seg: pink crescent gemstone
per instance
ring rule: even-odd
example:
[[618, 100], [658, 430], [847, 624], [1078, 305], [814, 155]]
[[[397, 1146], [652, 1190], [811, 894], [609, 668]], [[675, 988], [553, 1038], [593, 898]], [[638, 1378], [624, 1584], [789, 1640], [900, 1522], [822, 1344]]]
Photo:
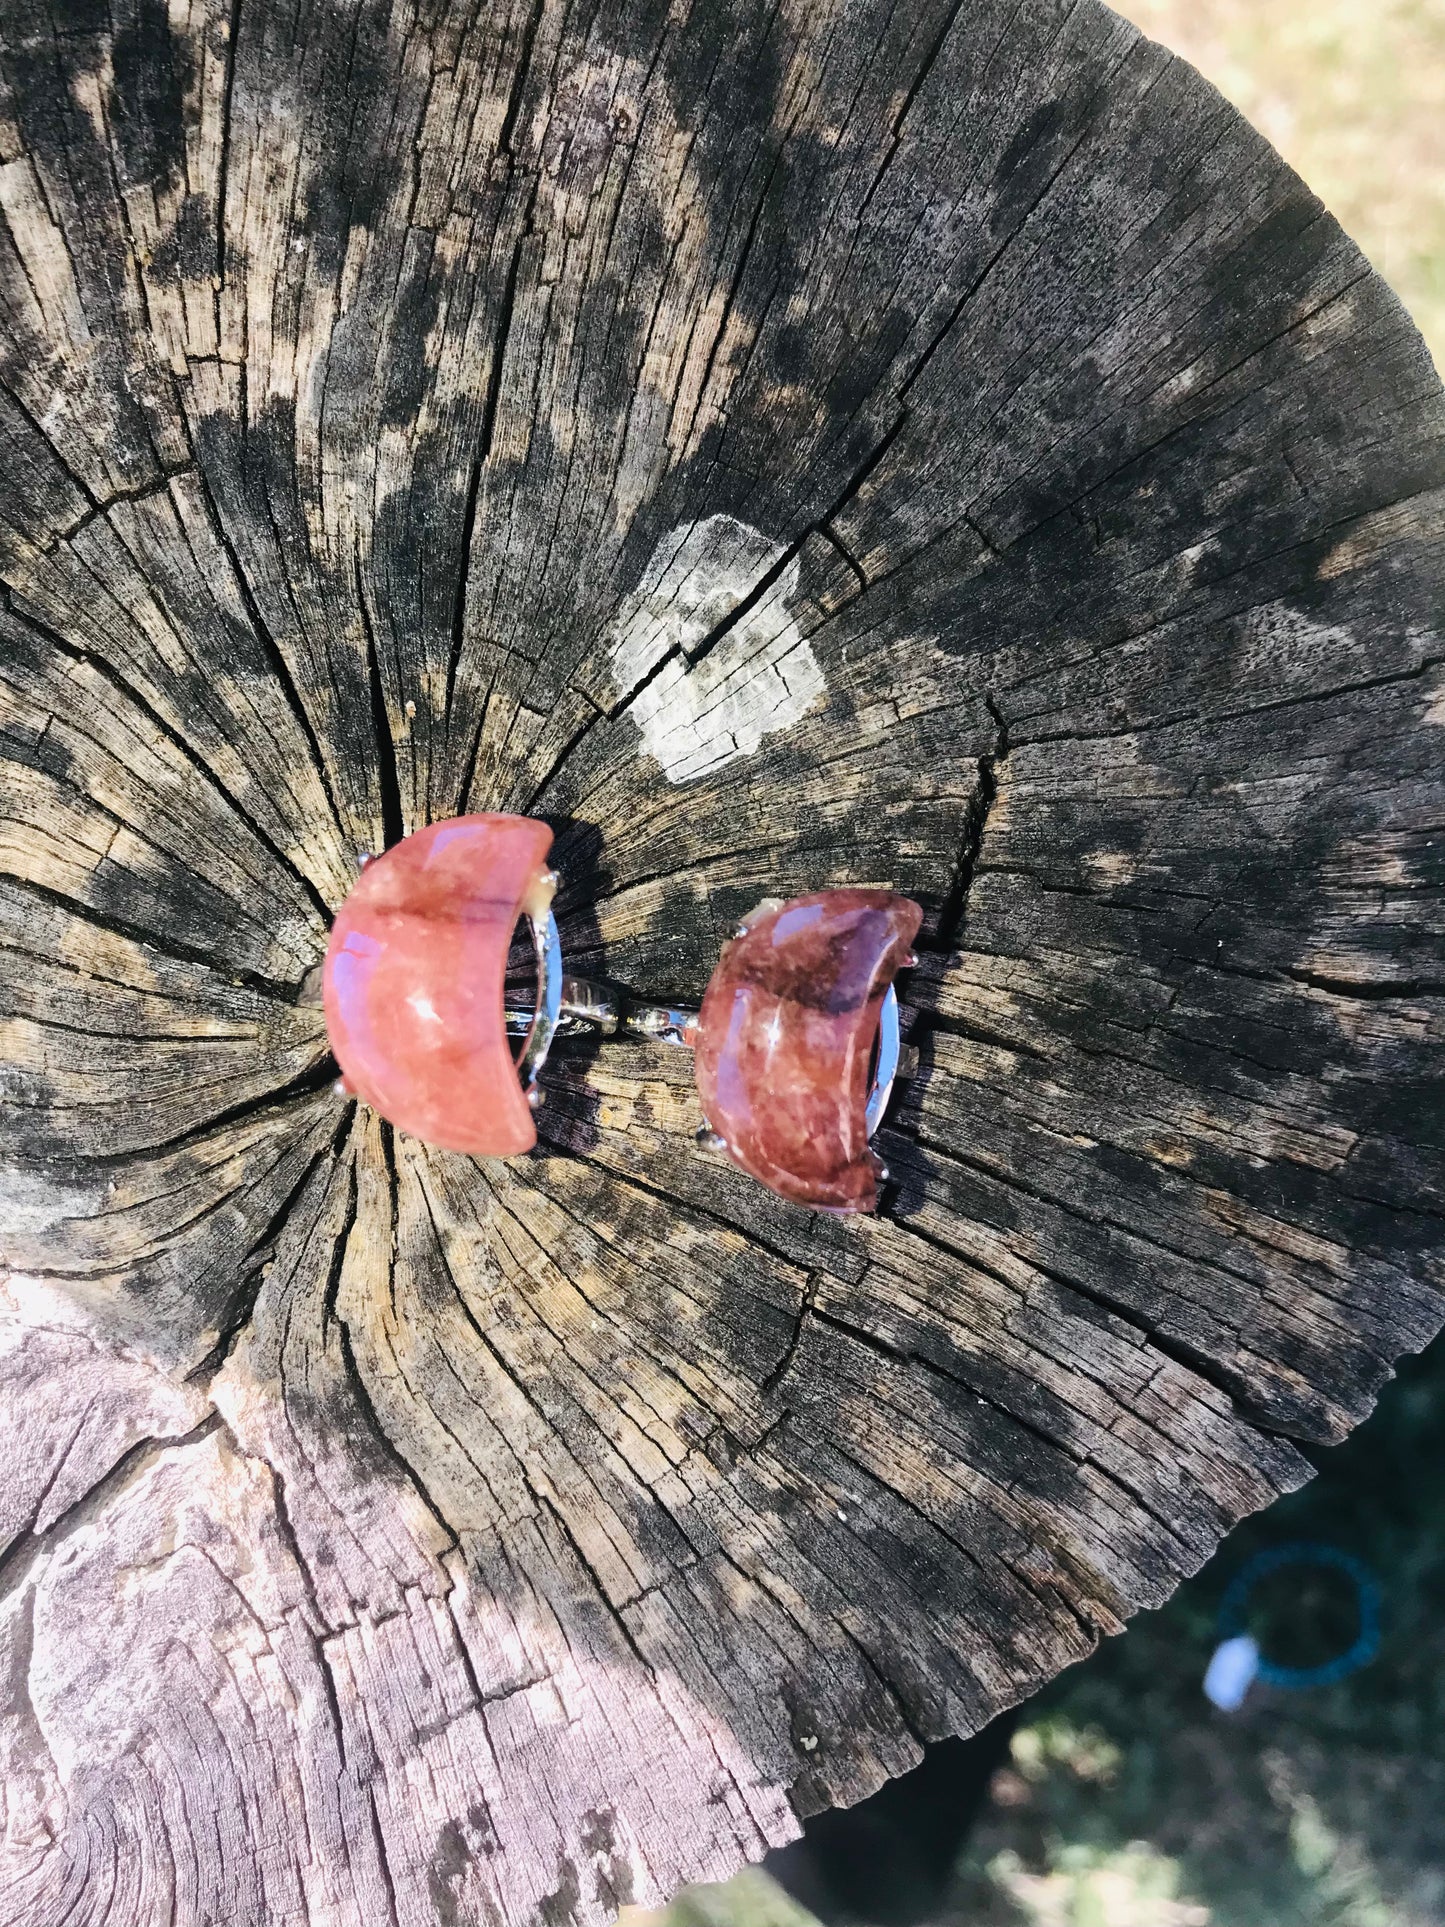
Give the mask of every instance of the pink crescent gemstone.
[[505, 1027], [504, 981], [508, 954], [518, 917], [535, 905], [544, 915], [552, 887], [544, 865], [554, 834], [542, 821], [505, 814], [472, 814], [430, 826], [402, 841], [368, 864], [336, 916], [323, 968], [323, 1000], [330, 1043], [349, 1089], [397, 1127], [435, 1146], [480, 1156], [506, 1157], [527, 1151], [537, 1142], [534, 1120], [517, 1073]]
[[881, 1163], [869, 1147], [866, 1114], [872, 1054], [886, 989], [907, 958], [923, 914], [917, 903], [884, 890], [837, 889], [800, 897], [755, 917], [743, 933], [725, 946], [705, 995], [698, 1021], [695, 1075], [704, 1114], [735, 1164], [794, 1202], [836, 1212], [874, 1211]]

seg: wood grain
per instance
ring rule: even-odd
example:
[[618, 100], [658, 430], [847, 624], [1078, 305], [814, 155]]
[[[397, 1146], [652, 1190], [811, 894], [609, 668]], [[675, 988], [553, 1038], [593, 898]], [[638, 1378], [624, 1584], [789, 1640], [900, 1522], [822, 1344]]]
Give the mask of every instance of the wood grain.
[[[1415, 329], [1319, 203], [1212, 88], [1092, 0], [653, 4], [14, 0], [0, 29], [0, 1228], [0, 1923], [565, 1924], [726, 1872], [1032, 1691], [1199, 1567], [1235, 1521], [1308, 1475], [1300, 1444], [1340, 1439], [1442, 1321], [1445, 407]], [[880, 1140], [893, 1177], [876, 1221], [810, 1216], [702, 1154], [687, 1059], [617, 1039], [554, 1053], [536, 1156], [479, 1164], [404, 1139], [333, 1091], [314, 970], [361, 855], [467, 807], [535, 811], [554, 825], [568, 959], [652, 999], [697, 998], [728, 930], [759, 898], [846, 882], [902, 889], [927, 910], [904, 1017], [916, 1061]]]

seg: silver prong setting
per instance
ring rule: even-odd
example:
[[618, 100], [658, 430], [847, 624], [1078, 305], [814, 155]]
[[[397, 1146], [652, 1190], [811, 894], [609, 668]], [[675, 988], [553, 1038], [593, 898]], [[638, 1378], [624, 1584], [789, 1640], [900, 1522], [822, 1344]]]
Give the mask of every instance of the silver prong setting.
[[898, 999], [891, 984], [885, 994], [880, 1011], [876, 1069], [865, 1112], [867, 1134], [870, 1139], [878, 1129], [885, 1114], [899, 1066], [901, 1039]]
[[759, 918], [783, 907], [784, 899], [774, 896], [768, 896], [761, 899], [734, 927], [733, 935], [734, 939], [744, 937]]

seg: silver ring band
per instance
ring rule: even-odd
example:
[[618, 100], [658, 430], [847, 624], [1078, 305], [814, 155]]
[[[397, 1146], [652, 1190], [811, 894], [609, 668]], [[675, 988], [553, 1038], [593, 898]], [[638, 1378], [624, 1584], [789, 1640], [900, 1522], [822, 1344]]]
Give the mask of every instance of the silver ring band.
[[529, 915], [538, 970], [538, 992], [536, 1006], [529, 1023], [524, 1044], [517, 1060], [517, 1068], [524, 1090], [531, 1091], [545, 1062], [559, 1025], [563, 993], [562, 952], [555, 917], [549, 909], [543, 921]]
[[[554, 915], [549, 911], [544, 919], [530, 918], [538, 973], [537, 1004], [532, 1012], [509, 1007], [505, 1014], [508, 1033], [525, 1039], [516, 1064], [525, 1090], [532, 1090], [556, 1036], [584, 1032], [614, 1033], [620, 1029], [653, 1042], [690, 1048], [695, 1044], [697, 1013], [679, 1008], [635, 1005], [620, 1013], [617, 1002], [605, 988], [583, 979], [565, 977], [559, 936]], [[867, 1134], [870, 1139], [878, 1129], [888, 1105], [899, 1064], [901, 1040], [899, 1006], [894, 987], [890, 984], [881, 1003], [875, 1065], [865, 1112]]]
[[901, 1032], [898, 1001], [894, 987], [889, 984], [880, 1011], [876, 1063], [865, 1113], [867, 1136], [871, 1139], [879, 1127], [888, 1104], [899, 1065]]

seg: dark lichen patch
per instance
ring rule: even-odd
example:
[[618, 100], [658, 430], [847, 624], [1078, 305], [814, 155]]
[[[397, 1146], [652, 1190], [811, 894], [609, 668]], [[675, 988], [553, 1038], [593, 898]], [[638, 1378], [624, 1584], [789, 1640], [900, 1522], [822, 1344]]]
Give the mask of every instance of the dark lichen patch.
[[189, 192], [182, 201], [173, 226], [161, 238], [148, 265], [154, 278], [159, 281], [208, 280], [214, 267], [216, 240], [216, 209], [208, 196]]
[[427, 1870], [427, 1891], [439, 1927], [460, 1927], [461, 1919], [459, 1891], [472, 1864], [472, 1855], [461, 1825], [455, 1819], [446, 1821], [439, 1832]]
[[186, 159], [186, 104], [197, 83], [195, 55], [191, 43], [173, 32], [165, 0], [135, 0], [130, 19], [116, 30], [111, 46], [112, 106], [118, 162], [126, 183], [160, 188], [175, 185], [184, 175]]
[[435, 374], [428, 357], [435, 352], [434, 333], [456, 274], [438, 258], [428, 237], [421, 237], [407, 250], [396, 290], [392, 322], [388, 337], [391, 351], [377, 370], [384, 381], [380, 417], [384, 426], [399, 427], [412, 423], [435, 385]]
[[570, 1856], [563, 1855], [558, 1863], [556, 1887], [540, 1901], [536, 1918], [541, 1927], [571, 1927], [581, 1895], [581, 1888], [576, 1864]]
[[304, 167], [294, 237], [304, 241], [313, 258], [311, 270], [328, 282], [337, 279], [354, 230], [377, 231], [385, 225], [385, 211], [406, 180], [409, 162], [392, 144], [387, 104], [394, 73], [388, 47], [391, 9], [375, 0], [359, 0], [349, 32], [328, 31], [333, 44], [311, 48], [312, 58], [304, 70], [304, 93], [297, 109], [304, 118]]
[[633, 1901], [635, 1891], [632, 1870], [626, 1855], [618, 1849], [615, 1810], [606, 1806], [591, 1809], [581, 1817], [581, 1843], [583, 1851], [593, 1862], [592, 1872], [598, 1900], [610, 1908], [619, 1909]]
[[111, 23], [112, 10], [108, 0], [50, 0], [49, 11], [58, 35], [64, 37], [85, 37], [105, 32]]

